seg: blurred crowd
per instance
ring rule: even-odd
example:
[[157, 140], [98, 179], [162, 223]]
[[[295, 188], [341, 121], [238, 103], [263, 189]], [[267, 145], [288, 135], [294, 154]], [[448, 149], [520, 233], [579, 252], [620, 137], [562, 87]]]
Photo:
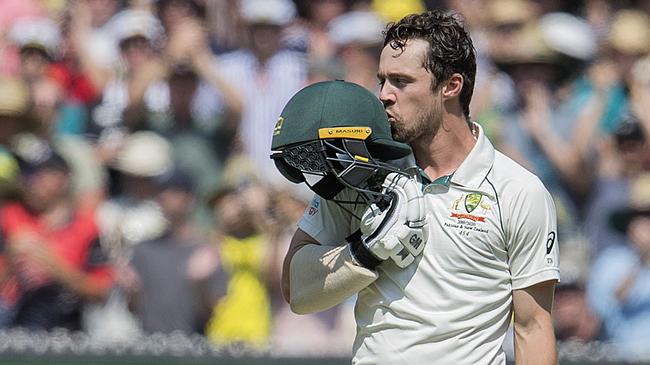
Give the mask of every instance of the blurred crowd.
[[279, 294], [281, 263], [297, 221], [309, 205], [310, 192], [281, 178], [269, 157], [272, 130], [285, 102], [303, 86], [322, 80], [346, 79], [378, 92], [376, 73], [385, 24], [412, 13], [440, 7], [461, 12], [477, 49], [478, 69], [471, 114], [500, 150], [538, 175], [553, 195], [557, 207], [562, 277], [555, 298], [556, 333], [559, 340], [606, 341], [622, 347], [625, 354], [649, 355], [650, 313], [650, 0], [437, 0], [0, 0], [0, 328], [51, 329], [61, 327], [109, 340], [128, 340], [145, 333], [199, 333], [216, 345], [240, 345], [287, 354], [348, 354], [354, 337], [353, 300], [316, 315], [294, 316]]

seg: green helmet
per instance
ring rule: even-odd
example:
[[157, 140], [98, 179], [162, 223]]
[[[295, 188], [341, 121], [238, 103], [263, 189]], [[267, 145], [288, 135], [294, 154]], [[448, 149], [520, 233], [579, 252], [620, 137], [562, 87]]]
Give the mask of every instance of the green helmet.
[[392, 140], [390, 127], [383, 105], [370, 91], [354, 83], [337, 80], [317, 83], [304, 88], [294, 95], [284, 108], [274, 128], [271, 157], [275, 162], [278, 169], [287, 179], [295, 183], [306, 182], [305, 175], [313, 175], [322, 177], [317, 183], [308, 186], [324, 199], [332, 199], [345, 185], [367, 195], [379, 195], [381, 183], [386, 174], [400, 170], [385, 162], [407, 156], [412, 152], [409, 145]]

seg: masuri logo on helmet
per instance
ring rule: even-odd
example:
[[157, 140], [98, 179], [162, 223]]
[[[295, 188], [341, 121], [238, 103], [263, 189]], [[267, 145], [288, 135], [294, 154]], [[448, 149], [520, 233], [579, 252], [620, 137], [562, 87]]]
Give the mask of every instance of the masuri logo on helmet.
[[[399, 169], [385, 162], [407, 156], [412, 152], [410, 146], [393, 140], [391, 136], [390, 126], [382, 104], [370, 91], [354, 83], [339, 80], [321, 82], [307, 86], [294, 95], [284, 108], [274, 128], [271, 157], [275, 162], [278, 169], [287, 179], [295, 183], [306, 182], [311, 189], [325, 199], [332, 199], [346, 186], [359, 192], [370, 203], [381, 198], [381, 183], [389, 172], [400, 172]], [[307, 181], [306, 175], [316, 176], [320, 179], [312, 185]]]

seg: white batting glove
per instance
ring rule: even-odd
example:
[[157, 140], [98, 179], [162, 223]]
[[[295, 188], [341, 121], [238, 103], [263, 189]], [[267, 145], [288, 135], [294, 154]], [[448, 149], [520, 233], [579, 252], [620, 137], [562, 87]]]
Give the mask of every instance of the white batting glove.
[[[379, 263], [390, 258], [402, 269], [414, 262], [415, 258], [423, 252], [428, 236], [428, 225], [423, 194], [415, 180], [401, 174], [391, 173], [386, 178], [383, 184], [383, 192], [392, 196], [388, 208], [382, 210], [375, 204], [371, 205], [362, 216], [360, 227], [361, 235], [361, 245], [377, 259]], [[362, 257], [360, 261], [369, 261], [364, 259], [364, 253], [358, 248], [352, 253]]]

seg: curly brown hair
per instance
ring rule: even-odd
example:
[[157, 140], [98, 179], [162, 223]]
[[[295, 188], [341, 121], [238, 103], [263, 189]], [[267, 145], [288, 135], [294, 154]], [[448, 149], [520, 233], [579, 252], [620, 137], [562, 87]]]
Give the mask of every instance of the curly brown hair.
[[408, 40], [415, 39], [422, 39], [429, 43], [428, 53], [423, 65], [432, 75], [432, 89], [436, 90], [443, 81], [448, 80], [455, 72], [463, 76], [463, 85], [460, 96], [460, 100], [464, 115], [469, 119], [469, 105], [472, 97], [476, 73], [476, 52], [469, 34], [464, 27], [461, 17], [458, 13], [434, 10], [423, 13], [409, 15], [395, 23], [390, 23], [384, 32], [385, 36], [384, 46], [389, 45], [394, 49], [404, 50]]

